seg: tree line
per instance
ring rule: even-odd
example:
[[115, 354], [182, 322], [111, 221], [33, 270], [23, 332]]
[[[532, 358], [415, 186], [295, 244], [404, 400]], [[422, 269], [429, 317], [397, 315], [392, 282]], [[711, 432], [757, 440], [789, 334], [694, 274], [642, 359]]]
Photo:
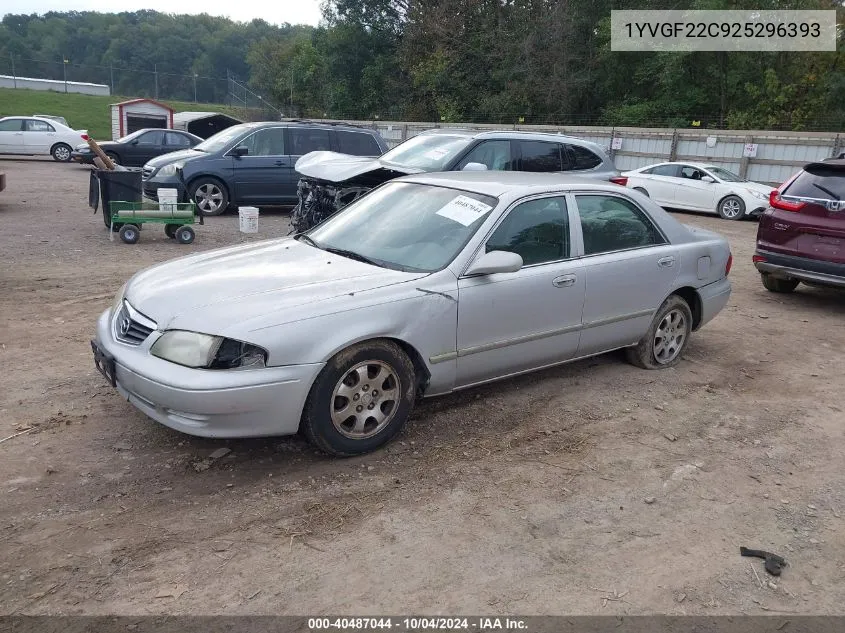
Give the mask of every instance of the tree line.
[[[78, 63], [102, 68], [98, 80], [104, 82], [111, 65], [157, 69], [165, 80], [172, 73], [177, 93], [167, 97], [191, 99], [191, 85], [183, 77], [192, 74], [211, 77], [237, 76], [288, 115], [315, 117], [459, 122], [584, 124], [759, 129], [833, 130], [845, 129], [845, 74], [841, 51], [818, 53], [705, 52], [623, 53], [610, 51], [610, 10], [615, 9], [661, 9], [665, 4], [652, 0], [326, 0], [321, 26], [271, 25], [258, 19], [246, 24], [208, 16], [176, 16], [147, 11], [117, 14], [81, 13], [49, 13], [44, 16], [7, 15], [0, 26], [0, 59], [11, 54], [18, 59], [61, 59], [69, 49]], [[672, 9], [842, 9], [832, 0], [676, 0]], [[148, 94], [149, 79], [122, 73], [118, 94]]]

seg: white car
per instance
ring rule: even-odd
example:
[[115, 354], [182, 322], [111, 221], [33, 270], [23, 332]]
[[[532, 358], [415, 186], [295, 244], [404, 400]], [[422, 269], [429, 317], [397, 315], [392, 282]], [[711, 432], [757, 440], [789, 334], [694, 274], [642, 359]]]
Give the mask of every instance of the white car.
[[43, 155], [50, 155], [57, 161], [66, 162], [70, 160], [72, 149], [82, 141], [87, 140], [87, 130], [74, 130], [56, 121], [45, 117], [27, 116], [11, 116], [0, 118], [0, 154]]
[[680, 162], [665, 162], [644, 167], [621, 174], [628, 178], [626, 185], [646, 195], [663, 207], [718, 213], [724, 219], [739, 220], [747, 216], [757, 216], [767, 208], [771, 186], [745, 180], [732, 172], [709, 164]]

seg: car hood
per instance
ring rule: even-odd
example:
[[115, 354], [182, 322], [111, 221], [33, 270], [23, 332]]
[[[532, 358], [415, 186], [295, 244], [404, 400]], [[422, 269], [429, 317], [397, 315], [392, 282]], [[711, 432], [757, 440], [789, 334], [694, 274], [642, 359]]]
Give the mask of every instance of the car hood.
[[190, 149], [185, 149], [172, 152], [156, 157], [148, 161], [145, 166], [156, 168], [159, 168], [163, 166], [180, 160], [185, 162], [197, 159], [210, 154], [203, 152]]
[[320, 180], [338, 183], [367, 178], [371, 174], [383, 182], [392, 178], [422, 172], [419, 168], [408, 167], [386, 162], [378, 158], [360, 157], [328, 151], [316, 151], [307, 154], [298, 159], [295, 166], [296, 171], [304, 176]]
[[137, 273], [126, 286], [125, 299], [137, 310], [156, 322], [159, 330], [182, 329], [227, 336], [341, 311], [347, 301], [361, 302], [363, 293], [424, 277], [426, 273], [410, 273], [378, 267], [329, 253], [290, 238], [284, 238], [211, 251], [166, 262]]
[[[97, 143], [100, 148], [105, 149], [113, 148], [119, 145], [119, 143], [112, 141], [104, 141]], [[86, 151], [91, 152], [90, 147], [87, 142], [85, 143], [78, 144], [75, 148], [76, 151]]]

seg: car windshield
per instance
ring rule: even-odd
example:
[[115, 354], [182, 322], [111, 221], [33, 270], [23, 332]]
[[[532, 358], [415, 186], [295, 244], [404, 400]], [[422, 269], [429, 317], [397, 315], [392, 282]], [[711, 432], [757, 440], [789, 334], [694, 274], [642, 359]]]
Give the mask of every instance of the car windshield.
[[730, 171], [721, 168], [715, 167], [707, 167], [707, 170], [711, 172], [715, 176], [721, 180], [728, 182], [746, 182], [746, 179], [742, 178], [738, 175]]
[[448, 162], [459, 154], [472, 141], [471, 137], [445, 134], [423, 134], [411, 138], [383, 155], [380, 160], [402, 166], [416, 168], [426, 171], [441, 171]]
[[434, 272], [447, 266], [463, 248], [497, 203], [496, 198], [460, 190], [423, 184], [391, 182], [379, 187], [307, 233], [301, 239], [325, 250], [391, 269], [418, 272]]
[[195, 150], [203, 152], [212, 153], [222, 150], [238, 137], [253, 126], [245, 124], [246, 125], [236, 125], [225, 129], [215, 134], [193, 148]]

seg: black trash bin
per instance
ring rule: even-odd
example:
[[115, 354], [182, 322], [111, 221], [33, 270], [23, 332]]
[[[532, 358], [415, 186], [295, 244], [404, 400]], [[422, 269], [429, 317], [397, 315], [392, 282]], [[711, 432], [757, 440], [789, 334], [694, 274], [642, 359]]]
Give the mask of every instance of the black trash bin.
[[[132, 170], [128, 169], [124, 171], [110, 170], [98, 170], [91, 170], [89, 186], [89, 206], [96, 211], [99, 204], [102, 208], [104, 222], [106, 227], [111, 226], [110, 202], [114, 201], [137, 202], [142, 202], [142, 170]], [[115, 225], [113, 229], [118, 230], [120, 225]]]

